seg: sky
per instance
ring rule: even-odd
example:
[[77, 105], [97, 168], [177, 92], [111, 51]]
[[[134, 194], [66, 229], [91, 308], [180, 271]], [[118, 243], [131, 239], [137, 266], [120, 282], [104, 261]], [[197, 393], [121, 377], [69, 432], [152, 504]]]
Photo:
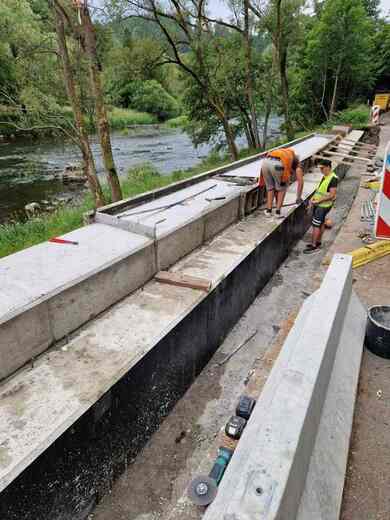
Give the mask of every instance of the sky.
[[381, 3], [382, 13], [384, 14], [388, 14], [390, 11], [390, 0], [382, 0]]
[[[228, 10], [224, 1], [222, 0], [210, 0], [210, 1], [209, 5], [211, 9], [214, 16], [223, 17], [228, 15]], [[389, 13], [390, 11], [390, 0], [381, 0], [381, 4], [382, 14], [384, 15]]]

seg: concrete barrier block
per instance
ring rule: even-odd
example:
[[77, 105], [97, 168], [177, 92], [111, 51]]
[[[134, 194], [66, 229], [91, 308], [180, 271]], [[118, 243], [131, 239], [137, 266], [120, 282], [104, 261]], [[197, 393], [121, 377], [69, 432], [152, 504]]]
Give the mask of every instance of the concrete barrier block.
[[49, 316], [47, 303], [45, 302], [26, 311], [14, 318], [1, 324], [0, 325], [0, 380], [5, 378], [24, 364], [48, 348], [48, 347], [54, 340], [49, 320]]
[[240, 195], [222, 206], [220, 206], [213, 211], [206, 214], [204, 218], [204, 224], [205, 228], [204, 233], [204, 240], [209, 240], [222, 231], [227, 227], [238, 220], [239, 217]]
[[294, 519], [297, 515], [316, 438], [335, 358], [344, 324], [345, 315], [351, 298], [352, 282], [351, 257], [344, 255], [336, 255], [324, 279], [321, 288], [310, 302], [305, 319], [293, 328], [261, 394], [253, 414], [225, 474], [216, 499], [206, 512], [205, 520], [226, 520], [232, 518], [236, 520], [279, 520]]
[[157, 270], [166, 269], [183, 257], [198, 247], [202, 245], [204, 237], [204, 218], [199, 218], [189, 223], [169, 234], [157, 240]]
[[155, 251], [154, 244], [152, 242], [136, 253], [111, 265], [104, 270], [59, 294], [48, 302], [50, 319], [55, 340], [59, 340], [102, 312], [140, 287], [153, 277], [156, 271]]
[[323, 520], [338, 519], [340, 515], [345, 477], [353, 422], [354, 408], [356, 399], [366, 324], [366, 311], [356, 295], [352, 293], [350, 303], [346, 314], [334, 365], [313, 452], [299, 509], [296, 520]]
[[3, 298], [0, 299], [0, 380], [8, 376], [28, 362], [31, 358], [43, 353], [53, 342], [71, 333], [91, 318], [95, 316], [142, 285], [156, 273], [155, 245], [150, 239], [103, 224], [93, 224], [68, 233], [63, 237], [77, 242], [77, 246], [45, 242], [0, 260], [0, 283]]

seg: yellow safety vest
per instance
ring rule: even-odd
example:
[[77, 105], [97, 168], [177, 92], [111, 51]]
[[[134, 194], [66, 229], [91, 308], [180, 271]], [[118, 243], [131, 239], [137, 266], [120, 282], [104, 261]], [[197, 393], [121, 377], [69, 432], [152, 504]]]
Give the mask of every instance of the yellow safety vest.
[[[330, 183], [334, 178], [338, 179], [337, 175], [332, 171], [328, 176], [324, 176], [320, 182], [317, 188], [315, 193], [312, 198], [313, 201], [319, 200], [324, 197], [328, 195], [328, 188]], [[334, 201], [330, 200], [318, 204], [319, 207], [328, 208], [333, 206]]]

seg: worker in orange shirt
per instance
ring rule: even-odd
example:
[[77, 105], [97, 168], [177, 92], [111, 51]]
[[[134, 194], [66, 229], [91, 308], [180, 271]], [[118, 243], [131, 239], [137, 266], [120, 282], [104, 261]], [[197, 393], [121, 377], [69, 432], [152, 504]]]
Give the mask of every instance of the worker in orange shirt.
[[297, 183], [297, 189], [296, 204], [302, 203], [302, 194], [304, 182], [303, 174], [303, 170], [300, 164], [298, 157], [292, 148], [279, 148], [268, 153], [262, 163], [262, 167], [261, 172], [265, 182], [267, 193], [267, 208], [264, 213], [268, 217], [272, 216], [272, 210], [273, 200], [276, 194], [276, 216], [283, 219], [281, 212], [287, 188], [289, 184], [292, 173], [295, 172]]

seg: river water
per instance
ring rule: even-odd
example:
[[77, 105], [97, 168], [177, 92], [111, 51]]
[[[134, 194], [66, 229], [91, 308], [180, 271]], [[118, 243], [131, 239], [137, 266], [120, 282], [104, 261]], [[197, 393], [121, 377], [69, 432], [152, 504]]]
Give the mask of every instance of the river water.
[[[20, 217], [26, 204], [33, 202], [76, 199], [83, 188], [64, 184], [57, 176], [68, 164], [77, 164], [80, 160], [80, 153], [76, 146], [65, 142], [50, 140], [44, 141], [18, 140], [11, 143], [0, 143], [0, 223]], [[210, 153], [212, 146], [205, 145], [195, 148], [186, 134], [180, 130], [167, 132], [150, 131], [147, 136], [142, 129], [142, 134], [126, 136], [116, 132], [112, 133], [112, 144], [115, 162], [120, 175], [125, 176], [129, 168], [141, 163], [149, 162], [156, 166], [162, 175], [170, 173], [175, 170], [188, 168], [196, 165]], [[90, 138], [99, 176], [104, 176], [100, 150], [96, 136]], [[280, 120], [274, 117], [271, 124], [271, 137], [278, 135]], [[243, 139], [238, 139], [238, 146], [247, 146]]]

